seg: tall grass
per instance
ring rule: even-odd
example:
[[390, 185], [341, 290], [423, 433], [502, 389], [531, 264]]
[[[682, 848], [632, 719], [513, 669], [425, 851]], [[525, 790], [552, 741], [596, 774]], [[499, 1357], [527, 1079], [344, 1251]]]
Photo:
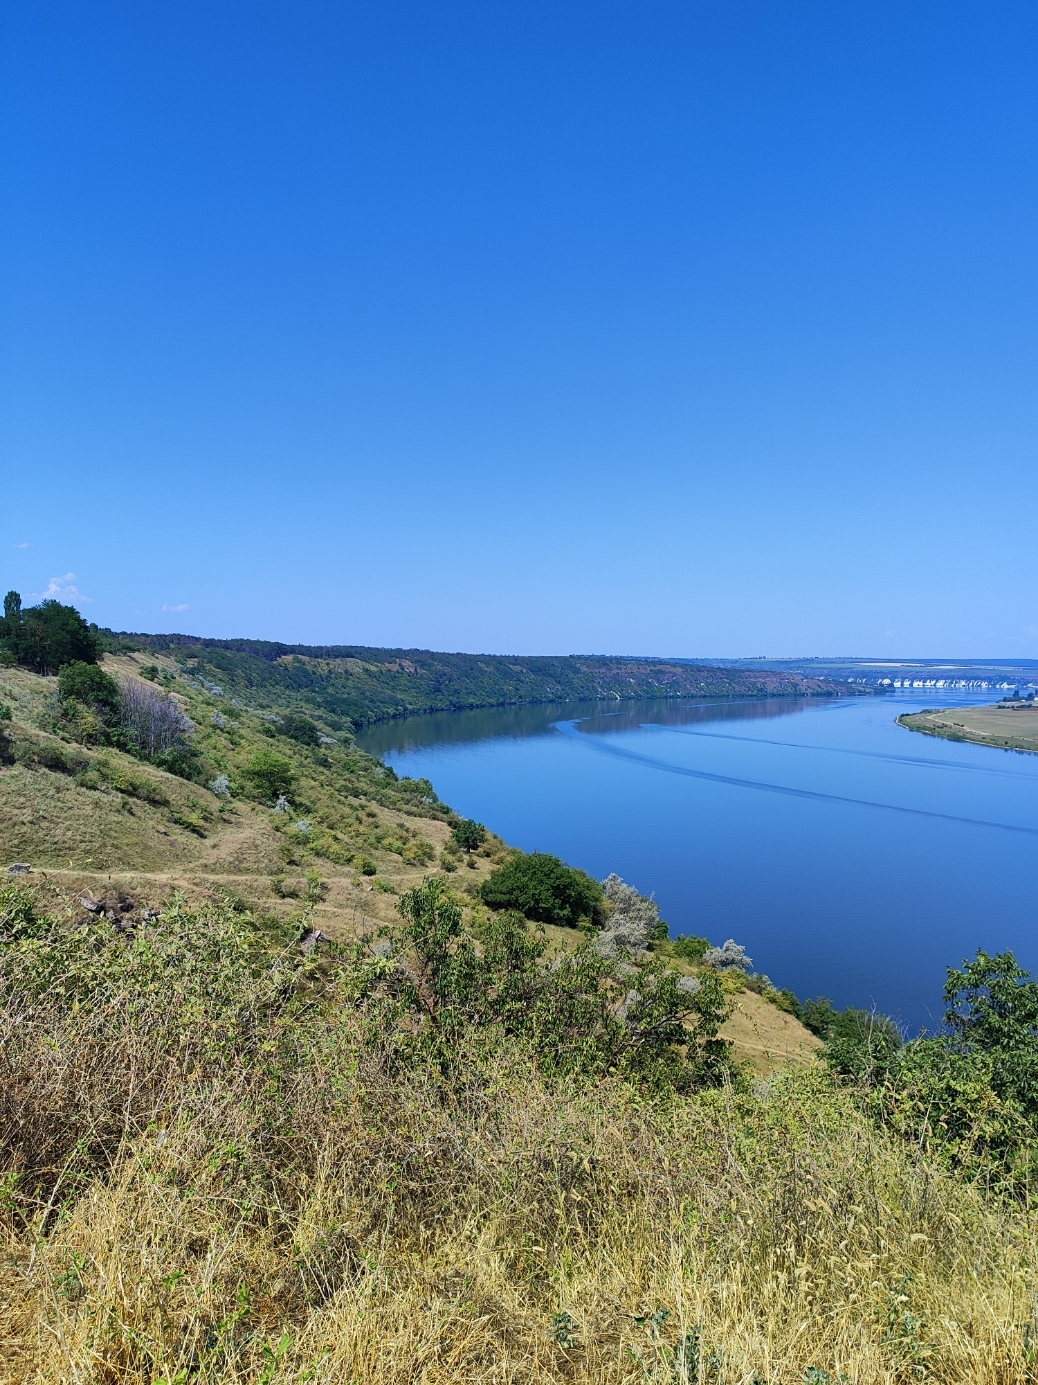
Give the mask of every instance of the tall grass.
[[0, 989], [0, 1183], [4, 1244], [0, 1280], [1, 1380], [43, 1382], [478, 1382], [817, 1381], [1010, 1383], [1038, 1378], [1032, 1359], [1036, 1276], [1034, 1218], [1027, 1206], [957, 1177], [912, 1143], [890, 1139], [861, 1116], [856, 1099], [820, 1071], [783, 1074], [754, 1089], [662, 1098], [609, 1078], [591, 1085], [543, 1078], [523, 1045], [485, 1036], [462, 1041], [450, 1083], [438, 1066], [400, 1065], [385, 1034], [330, 966], [262, 942], [221, 905], [194, 914], [175, 906], [151, 940], [111, 941], [100, 926], [9, 913]]

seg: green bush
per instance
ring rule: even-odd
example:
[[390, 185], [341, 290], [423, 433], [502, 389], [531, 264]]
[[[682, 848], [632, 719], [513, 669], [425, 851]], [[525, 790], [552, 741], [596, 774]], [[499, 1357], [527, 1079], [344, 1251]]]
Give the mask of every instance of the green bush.
[[769, 995], [769, 999], [778, 1008], [800, 1020], [802, 1016], [802, 1007], [798, 998], [794, 992], [787, 988], [782, 988]]
[[902, 1036], [893, 1020], [877, 1013], [849, 1007], [842, 1011], [834, 1011], [826, 1035], [826, 1060], [836, 1072], [864, 1083], [871, 1084], [884, 1079], [890, 1070], [902, 1046]]
[[488, 906], [496, 910], [516, 910], [533, 921], [575, 928], [581, 921], [602, 923], [604, 894], [600, 885], [583, 871], [567, 866], [554, 855], [538, 853], [527, 855], [517, 853], [493, 873], [482, 886], [481, 897]]
[[1002, 1182], [1027, 1188], [1038, 1174], [1038, 1130], [1017, 1102], [1004, 1096], [997, 1064], [990, 1055], [978, 1051], [958, 1052], [941, 1037], [919, 1039], [903, 1046], [883, 1081], [869, 1096], [870, 1108], [881, 1123], [908, 1140], [914, 1148], [924, 1147], [972, 1175], [981, 1174], [986, 1181]]
[[653, 961], [632, 976], [599, 954], [591, 943], [549, 959], [544, 934], [532, 933], [523, 914], [509, 909], [491, 916], [481, 928], [479, 949], [462, 931], [462, 909], [446, 881], [433, 877], [403, 896], [398, 907], [405, 921], [401, 942], [416, 962], [395, 991], [403, 1009], [415, 1017], [406, 1027], [409, 1042], [425, 1043], [447, 1064], [462, 1033], [486, 1030], [524, 1039], [532, 1046], [541, 1072], [590, 1078], [618, 1074], [673, 1091], [715, 1085], [733, 1077], [730, 1045], [718, 1038], [718, 1030], [730, 1012], [716, 978], [708, 978], [695, 993], [678, 989], [678, 978]]
[[20, 742], [15, 748], [15, 757], [18, 762], [31, 769], [45, 769], [64, 774], [74, 775], [88, 768], [90, 761], [85, 755], [57, 741], [44, 741], [42, 742]]
[[836, 1012], [831, 1000], [826, 997], [816, 997], [818, 998], [805, 1000], [800, 1007], [800, 1017], [803, 1024], [813, 1033], [823, 1039], [827, 1037]]
[[119, 687], [114, 678], [104, 672], [97, 664], [78, 661], [73, 661], [62, 667], [59, 673], [58, 683], [60, 696], [67, 701], [76, 701], [87, 707], [95, 708], [107, 713], [117, 714], [122, 704]]
[[707, 939], [693, 935], [684, 935], [673, 940], [671, 948], [672, 955], [691, 961], [700, 961], [711, 948], [711, 944]]
[[[117, 764], [106, 755], [101, 754], [95, 762], [94, 769], [112, 789], [156, 806], [168, 806], [170, 802], [169, 796], [162, 786], [146, 775]], [[88, 783], [87, 787], [94, 787]]]
[[275, 728], [277, 733], [285, 736], [303, 745], [314, 747], [320, 745], [320, 733], [316, 725], [306, 716], [296, 712], [281, 712], [279, 724]]
[[242, 772], [242, 777], [254, 798], [267, 802], [273, 802], [283, 795], [288, 797], [295, 781], [295, 770], [292, 762], [272, 749], [262, 748], [254, 754]]

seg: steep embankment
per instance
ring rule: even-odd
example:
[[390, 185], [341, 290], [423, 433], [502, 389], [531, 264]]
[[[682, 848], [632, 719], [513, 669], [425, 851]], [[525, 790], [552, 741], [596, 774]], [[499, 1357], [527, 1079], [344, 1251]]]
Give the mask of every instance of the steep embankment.
[[[938, 1379], [952, 1385], [1002, 1385], [1029, 1378], [1036, 1267], [1033, 1212], [988, 1176], [1005, 1165], [982, 1161], [998, 1109], [983, 1083], [960, 1089], [968, 1117], [935, 1137], [926, 1087], [917, 1120], [907, 1091], [892, 1110], [805, 1059], [816, 1042], [785, 1013], [745, 990], [725, 1032], [765, 1078], [712, 1090], [656, 1089], [593, 1063], [611, 1041], [644, 1042], [664, 1015], [660, 1000], [681, 990], [651, 956], [620, 961], [601, 987], [580, 954], [524, 963], [522, 920], [506, 950], [472, 887], [509, 851], [494, 837], [468, 856], [445, 848], [450, 815], [426, 783], [399, 781], [330, 727], [238, 708], [167, 664], [153, 672], [193, 721], [194, 781], [72, 736], [52, 679], [3, 670], [0, 697], [13, 714], [0, 724], [0, 849], [34, 866], [0, 901], [0, 1217], [6, 1244], [0, 1268], [0, 1383], [306, 1381], [527, 1381], [555, 1385], [662, 1380], [806, 1382]], [[424, 914], [404, 938], [396, 905], [402, 887], [444, 871], [463, 905], [454, 952]], [[250, 786], [250, 766], [275, 753], [293, 810], [277, 814]], [[158, 656], [123, 655], [105, 667], [133, 680]], [[369, 947], [313, 947], [315, 927], [344, 941], [367, 933]], [[551, 950], [573, 949], [576, 929], [549, 929]], [[585, 1066], [552, 1067], [566, 1053]]]
[[142, 650], [171, 656], [182, 669], [253, 706], [269, 709], [299, 707], [333, 718], [336, 725], [358, 728], [379, 720], [410, 714], [490, 706], [577, 700], [682, 697], [840, 696], [862, 691], [830, 680], [782, 672], [711, 667], [675, 662], [588, 656], [518, 657], [338, 646], [318, 647], [243, 640], [213, 640], [177, 635], [118, 634], [102, 632], [112, 652]]
[[[104, 669], [121, 678], [137, 679], [144, 667], [171, 690], [195, 727], [191, 738], [205, 772], [193, 783], [113, 748], [78, 744], [70, 739], [60, 717], [55, 680], [12, 668], [0, 674], [0, 699], [13, 709], [3, 737], [0, 783], [0, 860], [26, 863], [58, 884], [99, 894], [114, 890], [158, 904], [175, 888], [192, 898], [228, 891], [255, 911], [288, 922], [305, 908], [312, 924], [336, 940], [356, 936], [396, 921], [398, 896], [431, 873], [447, 870], [462, 898], [474, 900], [480, 884], [509, 851], [492, 833], [480, 849], [462, 856], [447, 849], [450, 813], [427, 781], [399, 780], [376, 759], [355, 748], [348, 733], [331, 734], [330, 719], [313, 724], [318, 743], [309, 746], [284, 733], [284, 723], [239, 707], [204, 687], [197, 677], [174, 677], [177, 665], [168, 656], [106, 655]], [[744, 991], [725, 1033], [757, 1070], [765, 1073], [786, 1060], [807, 1061], [819, 1043], [800, 1023], [751, 991]], [[278, 814], [240, 792], [221, 796], [208, 785], [223, 774], [238, 791], [256, 754], [272, 751], [291, 766], [291, 812]], [[571, 948], [580, 935], [553, 929], [553, 945]]]

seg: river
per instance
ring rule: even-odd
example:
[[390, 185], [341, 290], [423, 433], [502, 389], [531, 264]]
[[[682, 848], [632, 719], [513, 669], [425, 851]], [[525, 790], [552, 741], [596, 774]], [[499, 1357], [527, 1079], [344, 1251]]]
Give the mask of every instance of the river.
[[644, 893], [654, 893], [673, 935], [695, 932], [718, 944], [730, 937], [745, 945], [757, 969], [803, 996], [827, 995], [838, 1005], [875, 1006], [913, 1031], [939, 1023], [945, 970], [982, 947], [991, 952], [1011, 947], [1025, 966], [1038, 968], [1035, 922], [1038, 891], [1038, 757], [931, 738], [896, 726], [897, 715], [926, 707], [993, 701], [992, 694], [925, 692], [845, 699], [562, 704], [412, 717], [370, 728], [359, 740], [402, 775], [429, 777], [442, 799], [523, 849], [551, 852], [601, 878], [614, 870]]

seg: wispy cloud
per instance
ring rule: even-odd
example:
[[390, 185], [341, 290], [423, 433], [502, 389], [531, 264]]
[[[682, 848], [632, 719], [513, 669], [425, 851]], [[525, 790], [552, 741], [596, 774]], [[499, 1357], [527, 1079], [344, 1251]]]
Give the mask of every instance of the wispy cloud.
[[13, 546], [18, 549], [26, 549], [30, 546], [28, 542], [20, 542], [22, 543], [17, 543]]
[[62, 576], [55, 576], [50, 578], [47, 588], [42, 592], [33, 594], [37, 599], [44, 600], [55, 599], [66, 603], [78, 601], [87, 602], [92, 600], [79, 591], [75, 584], [77, 575], [71, 571]]
[[177, 613], [186, 611], [189, 606], [185, 603], [181, 603], [179, 604], [163, 604], [161, 608], [163, 612], [170, 612]]

